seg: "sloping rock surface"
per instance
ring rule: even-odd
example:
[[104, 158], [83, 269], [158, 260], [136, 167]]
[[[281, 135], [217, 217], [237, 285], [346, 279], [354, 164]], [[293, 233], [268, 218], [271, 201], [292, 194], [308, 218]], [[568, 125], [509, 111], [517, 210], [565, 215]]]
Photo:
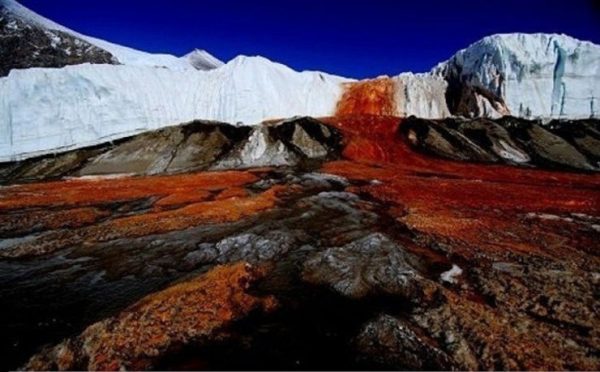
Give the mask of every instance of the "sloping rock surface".
[[266, 166], [293, 166], [301, 164], [318, 163], [327, 159], [338, 158], [342, 145], [341, 138], [337, 130], [310, 118], [296, 118], [268, 125], [252, 127], [236, 127], [229, 124], [196, 122], [145, 133], [122, 140], [51, 156], [45, 156], [17, 162], [0, 164], [0, 182], [6, 183], [70, 177], [110, 175], [140, 175], [169, 174], [208, 169], [237, 169]]
[[48, 30], [33, 24], [29, 24], [12, 14], [0, 3], [0, 77], [8, 75], [12, 69], [22, 69], [36, 67], [63, 67], [69, 65], [86, 63], [105, 64], [116, 64], [117, 60], [108, 52], [83, 40], [61, 31], [55, 30]]
[[405, 120], [400, 129], [413, 146], [422, 151], [451, 159], [530, 166], [559, 169], [568, 169], [586, 171], [598, 171], [600, 167], [600, 157], [595, 149], [600, 140], [600, 121], [591, 119], [575, 121], [557, 120], [544, 124], [539, 122], [507, 117], [496, 120], [482, 119], [463, 119], [457, 118], [441, 120], [426, 120], [412, 117]]

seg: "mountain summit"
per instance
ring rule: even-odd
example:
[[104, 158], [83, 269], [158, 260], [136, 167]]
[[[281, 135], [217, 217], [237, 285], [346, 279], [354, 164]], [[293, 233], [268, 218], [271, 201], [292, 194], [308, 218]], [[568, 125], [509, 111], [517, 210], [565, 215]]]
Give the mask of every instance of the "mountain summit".
[[[66, 65], [82, 63], [114, 63], [138, 66], [163, 67], [175, 70], [187, 70], [191, 69], [208, 70], [215, 68], [224, 63], [205, 51], [196, 50], [183, 57], [178, 57], [168, 54], [157, 54], [149, 53], [81, 34], [54, 22], [32, 11], [13, 0], [0, 0], [0, 33], [4, 36], [10, 36], [9, 40], [0, 41], [2, 58], [2, 68], [0, 76], [6, 75], [11, 68], [38, 67], [61, 67]], [[23, 56], [22, 50], [29, 50], [28, 44], [22, 41], [35, 39], [37, 50], [31, 50], [29, 56]], [[40, 54], [52, 54], [56, 57], [48, 61], [35, 58]], [[10, 52], [21, 51], [18, 55]], [[76, 53], [78, 58], [73, 58]], [[99, 53], [104, 58], [99, 58]]]

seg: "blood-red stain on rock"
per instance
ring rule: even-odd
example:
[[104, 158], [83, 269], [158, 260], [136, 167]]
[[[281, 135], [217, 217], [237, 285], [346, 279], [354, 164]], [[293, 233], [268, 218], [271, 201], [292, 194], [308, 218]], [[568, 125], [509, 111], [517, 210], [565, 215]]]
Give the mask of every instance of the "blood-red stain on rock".
[[336, 108], [336, 115], [355, 115], [360, 114], [383, 115], [392, 115], [396, 114], [396, 109], [394, 99], [395, 87], [393, 81], [389, 78], [384, 77], [375, 79], [345, 84], [345, 90]]
[[220, 266], [203, 275], [172, 286], [162, 291], [147, 296], [115, 316], [91, 325], [78, 336], [67, 340], [32, 357], [24, 368], [31, 370], [48, 370], [52, 369], [69, 370], [115, 370], [126, 369], [139, 370], [151, 368], [157, 360], [172, 348], [195, 342], [208, 341], [228, 324], [247, 315], [254, 310], [272, 311], [276, 306], [276, 300], [272, 297], [257, 297], [246, 292], [253, 283], [264, 276], [265, 272], [242, 262], [229, 266]]

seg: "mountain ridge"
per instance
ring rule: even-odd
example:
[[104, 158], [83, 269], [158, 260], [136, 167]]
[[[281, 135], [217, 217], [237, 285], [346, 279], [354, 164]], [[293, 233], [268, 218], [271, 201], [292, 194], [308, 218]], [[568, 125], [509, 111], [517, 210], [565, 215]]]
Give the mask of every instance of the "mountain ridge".
[[[8, 14], [30, 23], [49, 30], [59, 31], [85, 41], [110, 53], [122, 64], [161, 67], [167, 67], [171, 69], [179, 70], [196, 69], [195, 65], [190, 63], [187, 57], [199, 49], [193, 50], [181, 57], [179, 57], [165, 53], [150, 53], [138, 50], [134, 48], [113, 43], [94, 37], [85, 35], [61, 25], [30, 10], [14, 0], [0, 0], [0, 11], [4, 10]], [[203, 51], [205, 53], [196, 56], [202, 60], [196, 64], [206, 70], [218, 67], [224, 63], [207, 52]]]

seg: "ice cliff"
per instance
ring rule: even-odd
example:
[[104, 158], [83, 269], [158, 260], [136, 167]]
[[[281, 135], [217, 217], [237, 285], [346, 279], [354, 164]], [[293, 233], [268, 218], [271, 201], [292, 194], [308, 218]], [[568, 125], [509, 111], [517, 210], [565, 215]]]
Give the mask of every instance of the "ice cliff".
[[317, 72], [298, 72], [260, 57], [240, 56], [220, 68], [209, 71], [177, 71], [147, 67], [119, 65], [95, 65], [85, 64], [56, 69], [37, 68], [25, 70], [13, 70], [8, 77], [0, 79], [0, 161], [14, 160], [39, 154], [96, 144], [148, 130], [189, 121], [199, 118], [232, 123], [254, 124], [267, 119], [285, 118], [297, 115], [330, 116], [342, 91], [341, 84], [345, 79]]
[[[359, 113], [429, 118], [433, 119], [454, 116], [479, 117], [499, 117], [509, 115], [526, 118], [598, 118], [600, 109], [600, 46], [564, 35], [534, 34], [506, 34], [487, 37], [462, 50], [427, 73], [402, 73], [397, 76], [358, 81], [316, 72], [299, 72], [261, 57], [238, 57], [225, 64], [204, 51], [197, 49], [182, 57], [147, 53], [83, 35], [55, 23], [31, 11], [12, 0], [0, 0], [0, 35], [10, 36], [0, 40], [0, 65], [9, 75], [0, 79], [0, 162], [91, 145], [145, 131], [198, 119], [248, 124], [299, 115], [316, 116]], [[42, 48], [16, 48], [24, 56], [16, 55], [5, 45], [25, 45], [34, 36]], [[37, 66], [61, 68], [31, 68]]]
[[449, 80], [454, 80], [472, 87], [481, 88], [502, 100], [511, 115], [528, 118], [581, 118], [598, 117], [600, 111], [598, 100], [600, 93], [600, 46], [564, 35], [552, 34], [526, 34], [516, 33], [493, 35], [485, 38], [460, 51], [447, 61], [434, 68], [433, 73], [440, 75]]

